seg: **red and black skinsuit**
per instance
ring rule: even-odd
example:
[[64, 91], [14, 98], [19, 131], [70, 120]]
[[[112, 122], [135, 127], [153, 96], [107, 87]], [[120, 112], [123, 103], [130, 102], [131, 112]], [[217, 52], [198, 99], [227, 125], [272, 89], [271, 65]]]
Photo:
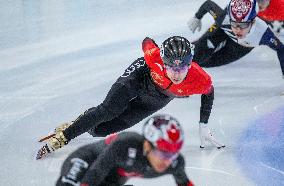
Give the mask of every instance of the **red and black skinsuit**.
[[164, 107], [172, 100], [176, 97], [187, 97], [196, 94], [201, 94], [200, 122], [207, 123], [210, 115], [214, 97], [214, 88], [213, 88], [210, 76], [195, 63], [193, 62], [184, 81], [179, 84], [173, 84], [165, 74], [164, 66], [160, 54], [160, 50], [154, 42], [154, 41], [148, 38], [143, 41], [143, 46], [144, 56], [134, 61], [117, 80], [112, 86], [105, 99], [101, 104], [86, 111], [74, 121], [72, 125], [63, 132], [68, 141], [88, 131], [92, 136], [103, 136], [129, 128]]
[[63, 163], [60, 176], [57, 182], [56, 186], [78, 186], [79, 184], [82, 186], [121, 186], [131, 177], [153, 178], [165, 175], [173, 175], [175, 181], [178, 186], [194, 186], [185, 173], [185, 162], [183, 156], [180, 154], [171, 164], [168, 169], [161, 173], [155, 172], [147, 158], [146, 153], [144, 153], [143, 146], [145, 139], [144, 137], [134, 132], [123, 132], [118, 134], [112, 134], [105, 139], [82, 147], [72, 153]]
[[[284, 30], [284, 0], [270, 0], [269, 6], [263, 11], [261, 11], [258, 13], [258, 17], [267, 22], [273, 28], [274, 32], [279, 33], [282, 31], [280, 30]], [[279, 23], [275, 23], [278, 21], [280, 22], [280, 26]]]
[[276, 21], [274, 20], [280, 21], [284, 21], [284, 0], [270, 0], [270, 4], [269, 5], [264, 11], [260, 11], [258, 14], [258, 16], [262, 19], [266, 21]]

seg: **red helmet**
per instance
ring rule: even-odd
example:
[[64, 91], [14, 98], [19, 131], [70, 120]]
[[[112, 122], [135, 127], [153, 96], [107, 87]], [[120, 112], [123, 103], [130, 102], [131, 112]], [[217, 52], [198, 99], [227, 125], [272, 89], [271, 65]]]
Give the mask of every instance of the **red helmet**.
[[169, 115], [155, 115], [146, 121], [143, 127], [143, 134], [146, 139], [150, 142], [151, 142], [153, 146], [159, 150], [167, 152], [175, 153], [179, 152], [183, 144], [184, 140], [184, 133], [178, 121], [174, 118]]

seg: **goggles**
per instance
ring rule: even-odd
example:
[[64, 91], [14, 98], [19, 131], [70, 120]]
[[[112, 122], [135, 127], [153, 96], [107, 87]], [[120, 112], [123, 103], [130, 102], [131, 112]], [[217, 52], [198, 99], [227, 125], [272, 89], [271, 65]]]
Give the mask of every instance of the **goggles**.
[[231, 21], [231, 27], [236, 28], [244, 29], [249, 28], [252, 23], [253, 22], [239, 22]]
[[165, 67], [167, 71], [176, 72], [180, 72], [178, 73], [184, 72], [189, 69], [191, 63], [193, 59], [193, 55], [191, 54], [188, 55], [183, 58], [183, 60], [175, 60], [169, 63], [165, 63]]
[[180, 155], [177, 153], [175, 153], [163, 151], [156, 149], [155, 148], [152, 152], [154, 153], [154, 155], [164, 160], [168, 160], [173, 161]]
[[175, 72], [182, 73], [187, 71], [190, 67], [190, 66], [186, 64], [187, 65], [177, 66], [173, 66], [165, 65], [166, 71], [168, 71], [172, 73]]

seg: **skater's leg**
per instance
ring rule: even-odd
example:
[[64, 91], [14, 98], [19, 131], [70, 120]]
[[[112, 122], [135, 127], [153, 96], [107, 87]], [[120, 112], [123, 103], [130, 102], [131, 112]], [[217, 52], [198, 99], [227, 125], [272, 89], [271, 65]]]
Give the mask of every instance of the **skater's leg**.
[[168, 98], [160, 98], [154, 99], [150, 97], [149, 98], [149, 102], [145, 103], [145, 101], [138, 99], [132, 100], [128, 108], [118, 117], [110, 121], [102, 123], [96, 127], [92, 128], [89, 132], [92, 136], [96, 137], [101, 136], [105, 136], [112, 133], [121, 131], [131, 127], [162, 108], [168, 104], [172, 99]]
[[253, 48], [251, 47], [245, 47], [241, 45], [238, 44], [230, 39], [229, 38], [226, 42], [224, 47], [218, 51], [214, 52], [211, 56], [205, 59], [202, 62], [201, 66], [204, 67], [215, 67], [225, 65], [234, 62], [248, 54]]

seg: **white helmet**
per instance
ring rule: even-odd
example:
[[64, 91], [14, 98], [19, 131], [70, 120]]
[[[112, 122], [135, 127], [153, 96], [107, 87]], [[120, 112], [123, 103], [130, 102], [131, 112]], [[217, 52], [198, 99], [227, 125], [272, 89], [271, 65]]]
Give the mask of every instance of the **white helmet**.
[[155, 115], [146, 121], [143, 127], [143, 134], [146, 139], [157, 149], [162, 151], [174, 153], [178, 153], [180, 150], [183, 144], [184, 140], [184, 133], [179, 123], [176, 119], [169, 115]]

